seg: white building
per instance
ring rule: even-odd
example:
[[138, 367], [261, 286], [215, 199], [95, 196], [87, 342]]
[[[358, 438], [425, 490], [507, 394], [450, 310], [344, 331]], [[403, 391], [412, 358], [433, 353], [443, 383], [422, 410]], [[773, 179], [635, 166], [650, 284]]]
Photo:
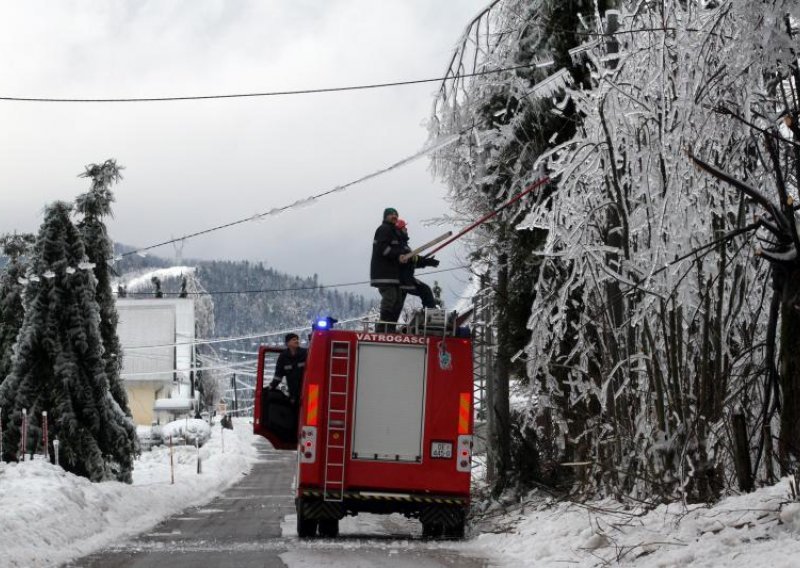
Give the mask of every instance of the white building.
[[164, 422], [194, 410], [191, 382], [195, 350], [195, 311], [193, 299], [177, 298], [151, 298], [145, 299], [117, 298], [117, 308], [119, 315], [118, 333], [122, 347], [123, 357], [122, 377], [128, 394], [129, 404], [136, 425], [149, 425], [155, 421]]

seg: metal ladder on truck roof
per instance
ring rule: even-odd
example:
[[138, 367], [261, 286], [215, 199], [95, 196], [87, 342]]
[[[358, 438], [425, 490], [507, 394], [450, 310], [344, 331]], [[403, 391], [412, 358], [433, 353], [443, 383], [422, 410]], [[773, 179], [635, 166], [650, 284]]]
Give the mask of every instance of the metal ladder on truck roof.
[[323, 497], [325, 501], [343, 501], [345, 473], [348, 407], [348, 389], [350, 369], [350, 343], [343, 341], [332, 341], [329, 373], [327, 417], [326, 448], [325, 452]]

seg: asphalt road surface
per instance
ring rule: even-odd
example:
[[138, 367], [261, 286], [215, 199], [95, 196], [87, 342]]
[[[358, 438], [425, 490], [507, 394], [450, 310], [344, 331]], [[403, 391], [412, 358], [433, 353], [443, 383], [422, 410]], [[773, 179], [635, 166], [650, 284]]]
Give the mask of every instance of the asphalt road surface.
[[104, 568], [149, 568], [153, 567], [188, 568], [215, 567], [242, 568], [300, 568], [323, 565], [327, 568], [345, 567], [428, 568], [450, 567], [477, 568], [489, 566], [485, 560], [464, 557], [451, 547], [443, 549], [439, 543], [428, 543], [421, 539], [418, 524], [399, 517], [360, 516], [342, 521], [338, 539], [297, 540], [294, 525], [294, 505], [291, 489], [296, 460], [295, 453], [274, 451], [266, 441], [258, 441], [257, 448], [260, 459], [240, 482], [206, 505], [189, 509], [131, 540], [70, 563], [69, 567]]

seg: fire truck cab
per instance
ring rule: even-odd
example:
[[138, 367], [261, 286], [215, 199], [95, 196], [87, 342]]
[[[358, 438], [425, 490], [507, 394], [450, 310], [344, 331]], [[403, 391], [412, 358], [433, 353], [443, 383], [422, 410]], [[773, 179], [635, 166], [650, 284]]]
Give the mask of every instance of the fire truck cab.
[[318, 322], [312, 331], [299, 408], [292, 407], [282, 395], [268, 389], [270, 378], [265, 370], [265, 357], [276, 348], [260, 347], [254, 418], [254, 433], [265, 436], [278, 449], [297, 449], [298, 460], [295, 492], [298, 535], [303, 538], [319, 536], [337, 537], [339, 519], [360, 513], [399, 513], [421, 520], [424, 536], [460, 538], [464, 536], [466, 514], [469, 505], [473, 422], [473, 385], [472, 346], [468, 331], [456, 327], [456, 314], [437, 310], [420, 311], [402, 331], [376, 332], [372, 324], [365, 324], [362, 330], [334, 329], [329, 319]]

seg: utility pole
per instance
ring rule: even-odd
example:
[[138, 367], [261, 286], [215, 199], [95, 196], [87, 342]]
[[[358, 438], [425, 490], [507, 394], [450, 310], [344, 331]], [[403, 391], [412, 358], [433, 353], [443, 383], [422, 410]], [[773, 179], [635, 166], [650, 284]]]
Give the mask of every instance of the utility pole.
[[233, 410], [235, 414], [238, 410], [238, 396], [236, 386], [236, 375], [237, 374], [233, 373], [231, 379], [231, 385], [233, 392]]

